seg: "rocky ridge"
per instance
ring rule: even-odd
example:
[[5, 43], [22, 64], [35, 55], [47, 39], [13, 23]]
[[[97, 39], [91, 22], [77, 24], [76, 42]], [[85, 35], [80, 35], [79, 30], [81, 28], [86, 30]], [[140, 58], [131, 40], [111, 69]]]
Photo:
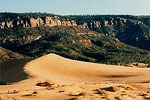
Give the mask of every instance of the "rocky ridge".
[[19, 18], [19, 16], [16, 20], [15, 18], [14, 21], [6, 22], [0, 22], [0, 27], [1, 29], [15, 27], [31, 27], [31, 28], [43, 26], [46, 27], [61, 26], [77, 26], [76, 22], [73, 20], [69, 21], [69, 20], [67, 21], [63, 20], [61, 21], [58, 16], [55, 16], [54, 18], [47, 16], [43, 17], [33, 18], [26, 17], [22, 19]]
[[31, 27], [31, 28], [44, 26], [45, 27], [62, 26], [81, 26], [82, 28], [86, 28], [93, 29], [102, 27], [113, 26], [124, 26], [126, 24], [133, 24], [131, 25], [143, 24], [143, 22], [138, 20], [132, 20], [124, 18], [119, 17], [115, 18], [110, 17], [110, 18], [105, 20], [101, 20], [97, 21], [98, 20], [92, 20], [88, 22], [81, 23], [78, 21], [73, 20], [69, 19], [65, 20], [66, 19], [60, 19], [59, 16], [49, 17], [51, 16], [46, 16], [42, 17], [34, 18], [26, 17], [22, 19], [18, 17], [12, 21], [10, 21], [0, 22], [0, 29], [15, 27]]
[[123, 26], [127, 24], [134, 25], [144, 24], [143, 23], [142, 21], [134, 20], [127, 19], [118, 17], [117, 18], [113, 19], [115, 18], [112, 18], [105, 20], [98, 21], [84, 22], [83, 27], [86, 28], [92, 29], [97, 28], [111, 26]]

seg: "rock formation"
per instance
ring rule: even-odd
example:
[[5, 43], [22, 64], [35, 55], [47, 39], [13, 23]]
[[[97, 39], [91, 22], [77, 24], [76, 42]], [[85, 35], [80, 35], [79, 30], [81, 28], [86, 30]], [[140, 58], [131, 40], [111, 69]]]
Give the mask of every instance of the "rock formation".
[[[5, 22], [0, 22], [0, 29], [8, 28], [13, 27], [31, 27], [31, 28], [43, 26], [45, 27], [62, 26], [81, 26], [82, 28], [86, 28], [93, 29], [102, 27], [113, 26], [123, 26], [127, 24], [132, 24], [134, 25], [139, 24], [143, 24], [143, 22], [141, 21], [127, 19], [118, 17], [114, 19], [115, 18], [111, 18], [111, 17], [107, 19], [97, 20], [93, 20], [86, 22], [85, 20], [85, 22], [81, 24], [76, 24], [79, 23], [73, 20], [64, 20], [66, 19], [60, 20], [61, 19], [57, 16], [52, 17], [46, 16], [43, 17], [33, 18], [26, 17], [21, 19], [19, 18], [13, 20], [15, 21]], [[148, 22], [146, 23], [149, 23], [150, 21]]]
[[143, 22], [141, 21], [126, 19], [118, 17], [115, 19], [112, 18], [108, 20], [93, 21], [89, 22], [85, 22], [82, 24], [82, 28], [96, 29], [97, 28], [104, 27], [113, 26], [117, 26], [132, 25], [143, 24]]
[[39, 18], [31, 18], [27, 17], [20, 20], [16, 19], [14, 21], [6, 22], [0, 22], [0, 29], [8, 28], [13, 27], [33, 27], [31, 28], [43, 26], [46, 27], [61, 26], [77, 26], [77, 24], [74, 20], [70, 21], [62, 21], [58, 18], [60, 17], [54, 17], [54, 18], [47, 16]]

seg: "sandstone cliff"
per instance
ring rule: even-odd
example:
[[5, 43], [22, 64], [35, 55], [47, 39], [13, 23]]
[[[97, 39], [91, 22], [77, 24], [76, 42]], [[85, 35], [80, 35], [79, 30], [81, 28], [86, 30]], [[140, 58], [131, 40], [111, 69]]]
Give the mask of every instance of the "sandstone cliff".
[[134, 20], [127, 19], [118, 17], [115, 19], [112, 18], [108, 20], [93, 21], [87, 22], [83, 22], [85, 23], [81, 26], [84, 28], [94, 29], [97, 28], [111, 26], [122, 26], [127, 25], [125, 24], [132, 25], [143, 24], [143, 22], [142, 21]]
[[13, 19], [15, 21], [4, 22], [0, 22], [0, 29], [8, 28], [13, 27], [31, 27], [31, 28], [43, 26], [45, 27], [62, 26], [81, 26], [82, 28], [86, 28], [93, 29], [102, 27], [113, 26], [123, 26], [127, 24], [135, 24], [133, 25], [139, 24], [143, 24], [143, 22], [142, 21], [134, 20], [127, 19], [118, 17], [114, 19], [115, 18], [111, 18], [102, 20], [91, 20], [87, 22], [85, 20], [85, 22], [81, 24], [80, 21], [77, 22], [73, 20], [59, 20], [61, 19], [57, 16], [53, 17], [46, 16], [44, 17], [33, 18], [27, 17], [20, 19], [21, 18]]
[[61, 26], [77, 26], [76, 22], [74, 20], [70, 21], [62, 21], [58, 18], [60, 17], [54, 17], [54, 18], [47, 16], [43, 17], [39, 18], [41, 17], [34, 19], [36, 18], [32, 18], [26, 17], [22, 19], [14, 19], [14, 21], [6, 22], [0, 22], [0, 29], [8, 28], [13, 27], [33, 27], [31, 28], [43, 26], [46, 27]]

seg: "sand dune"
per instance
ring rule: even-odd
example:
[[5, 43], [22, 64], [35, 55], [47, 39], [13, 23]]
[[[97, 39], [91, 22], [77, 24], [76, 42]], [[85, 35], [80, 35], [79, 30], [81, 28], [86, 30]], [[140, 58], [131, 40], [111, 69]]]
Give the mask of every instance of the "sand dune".
[[[78, 61], [67, 59], [57, 55], [53, 54], [48, 54], [50, 55], [47, 55], [37, 59], [30, 62], [25, 66], [25, 70], [31, 75], [37, 77], [42, 77], [49, 80], [60, 83], [69, 83], [76, 82], [74, 83], [81, 82], [100, 82], [109, 80], [111, 81], [130, 82], [135, 82], [150, 81], [150, 78], [148, 77], [150, 74], [150, 69], [142, 68], [144, 69], [136, 68], [132, 68], [121, 66], [108, 65], [91, 63], [87, 62]], [[138, 81], [137, 79], [138, 77]]]
[[[31, 61], [27, 63], [24, 67], [20, 67], [14, 68], [12, 68], [8, 71], [18, 77], [11, 77], [11, 74], [8, 78], [8, 72], [2, 74], [5, 74], [2, 76], [7, 76], [5, 80], [9, 81], [9, 78], [13, 83], [12, 79], [13, 80], [18, 80], [14, 78], [25, 79], [21, 81], [19, 79], [18, 81], [20, 82], [14, 83], [12, 84], [14, 85], [8, 85], [0, 86], [0, 97], [5, 100], [143, 100], [149, 96], [150, 96], [150, 88], [149, 84], [150, 80], [150, 69], [146, 68], [133, 68], [122, 66], [109, 65], [92, 63], [73, 60], [67, 59], [62, 57], [55, 54], [51, 54], [47, 55]], [[40, 82], [48, 82], [54, 85], [51, 86], [41, 87], [35, 85]], [[19, 78], [25, 76], [21, 75], [19, 77], [18, 68], [20, 68], [23, 72], [27, 74], [26, 79], [24, 78]], [[21, 66], [23, 65], [18, 65]]]

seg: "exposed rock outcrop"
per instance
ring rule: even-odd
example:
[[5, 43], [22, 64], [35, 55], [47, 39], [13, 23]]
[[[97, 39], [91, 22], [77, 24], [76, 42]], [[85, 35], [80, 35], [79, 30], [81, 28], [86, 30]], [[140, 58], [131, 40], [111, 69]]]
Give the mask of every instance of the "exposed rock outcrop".
[[131, 63], [126, 66], [133, 67], [146, 68], [150, 65], [148, 64], [142, 63], [134, 62], [136, 63]]
[[0, 22], [0, 29], [8, 28], [13, 27], [33, 27], [31, 28], [43, 26], [46, 27], [61, 26], [77, 26], [77, 24], [74, 20], [70, 21], [62, 21], [58, 18], [60, 17], [54, 17], [54, 18], [47, 16], [43, 17], [39, 18], [41, 17], [34, 19], [36, 18], [31, 18], [27, 17], [22, 19], [17, 20], [19, 19], [15, 19], [14, 21], [6, 22]]
[[141, 21], [127, 19], [118, 17], [115, 19], [111, 18], [106, 20], [95, 21], [85, 22], [82, 24], [82, 28], [85, 28], [94, 29], [102, 27], [115, 26], [124, 26], [128, 24], [128, 25], [132, 25], [143, 24], [143, 22]]
[[0, 22], [0, 29], [8, 28], [13, 27], [33, 27], [31, 28], [43, 26], [45, 27], [62, 26], [81, 26], [82, 28], [86, 28], [93, 29], [102, 27], [113, 26], [122, 26], [128, 24], [132, 24], [134, 25], [139, 24], [143, 24], [143, 22], [141, 21], [132, 20], [118, 17], [116, 18], [115, 19], [110, 17], [110, 18], [102, 20], [97, 20], [93, 21], [93, 20], [86, 22], [85, 22], [82, 24], [76, 24], [79, 23], [73, 20], [64, 20], [66, 19], [60, 20], [61, 19], [57, 16], [52, 17], [46, 16], [44, 17], [32, 18], [26, 17], [21, 19], [19, 18], [13, 20], [15, 21], [5, 22]]

